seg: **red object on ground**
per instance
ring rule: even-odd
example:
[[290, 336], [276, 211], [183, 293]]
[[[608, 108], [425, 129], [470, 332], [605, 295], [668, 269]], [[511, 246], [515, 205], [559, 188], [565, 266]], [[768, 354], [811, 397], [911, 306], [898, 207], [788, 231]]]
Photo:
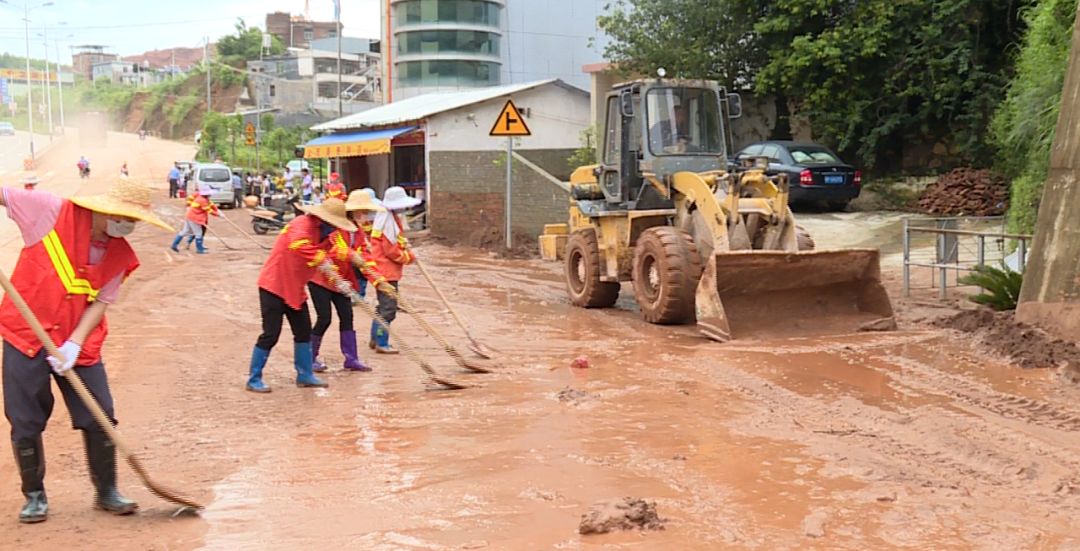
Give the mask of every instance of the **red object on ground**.
[[589, 368], [589, 362], [586, 356], [580, 356], [571, 361], [571, 367], [578, 369], [585, 369]]

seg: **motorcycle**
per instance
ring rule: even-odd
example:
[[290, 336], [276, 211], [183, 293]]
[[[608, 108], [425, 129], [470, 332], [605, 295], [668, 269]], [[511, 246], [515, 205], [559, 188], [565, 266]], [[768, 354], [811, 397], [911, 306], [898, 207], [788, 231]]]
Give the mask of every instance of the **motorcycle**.
[[281, 231], [294, 217], [304, 214], [297, 207], [300, 202], [299, 193], [291, 196], [283, 196], [276, 201], [277, 205], [272, 204], [257, 208], [252, 214], [252, 227], [254, 232], [259, 235], [264, 235], [272, 231]]

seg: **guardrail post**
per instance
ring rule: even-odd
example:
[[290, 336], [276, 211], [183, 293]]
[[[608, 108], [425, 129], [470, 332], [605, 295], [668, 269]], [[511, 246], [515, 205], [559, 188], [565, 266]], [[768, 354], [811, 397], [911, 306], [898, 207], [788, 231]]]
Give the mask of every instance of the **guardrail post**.
[[909, 220], [906, 216], [903, 220], [903, 272], [902, 295], [906, 298], [910, 296], [910, 243]]
[[1018, 267], [1021, 272], [1025, 271], [1026, 265], [1027, 243], [1026, 239], [1019, 239], [1019, 250]]
[[947, 283], [948, 269], [943, 259], [945, 254], [945, 250], [947, 246], [946, 234], [940, 233], [937, 241], [938, 249], [939, 283], [939, 299], [943, 300], [947, 298], [947, 290], [946, 292]]
[[978, 247], [977, 250], [977, 266], [983, 266], [985, 262], [985, 235], [978, 235], [977, 238]]

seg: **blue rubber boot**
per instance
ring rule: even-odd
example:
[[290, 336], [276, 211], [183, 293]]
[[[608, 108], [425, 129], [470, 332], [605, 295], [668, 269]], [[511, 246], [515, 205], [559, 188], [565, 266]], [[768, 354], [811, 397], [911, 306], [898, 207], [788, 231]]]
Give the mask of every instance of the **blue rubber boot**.
[[370, 349], [374, 350], [377, 345], [377, 337], [376, 337], [379, 324], [378, 322], [373, 320], [371, 326], [369, 342], [368, 344]]
[[197, 254], [205, 254], [209, 251], [204, 247], [204, 237], [198, 237], [195, 239]]
[[312, 369], [313, 372], [320, 373], [326, 371], [327, 369], [326, 365], [320, 361], [318, 357], [320, 352], [321, 344], [323, 337], [318, 335], [312, 334], [311, 337], [311, 345], [313, 358]]
[[297, 377], [296, 382], [297, 386], [302, 388], [311, 387], [323, 388], [328, 387], [327, 383], [316, 377], [313, 373], [312, 364], [313, 360], [311, 342], [305, 342], [303, 343], [294, 343], [294, 365], [297, 372]]
[[186, 250], [190, 250], [191, 246], [195, 239], [195, 235], [189, 235], [187, 239], [186, 246]]
[[257, 346], [253, 350], [251, 361], [249, 378], [246, 386], [246, 390], [258, 393], [268, 393], [272, 391], [269, 386], [263, 383], [262, 378], [262, 372], [269, 358], [270, 352]]
[[359, 277], [359, 288], [358, 293], [361, 298], [366, 298], [366, 292], [368, 281], [367, 283], [366, 277], [365, 279], [362, 274]]
[[172, 243], [171, 247], [170, 247], [173, 251], [178, 253], [180, 252], [178, 248], [179, 245], [183, 238], [183, 236], [181, 235], [177, 235]]
[[393, 348], [389, 343], [390, 337], [389, 331], [388, 331], [380, 325], [376, 330], [375, 341], [376, 343], [375, 352], [379, 354], [386, 354], [391, 355], [400, 353], [399, 351]]

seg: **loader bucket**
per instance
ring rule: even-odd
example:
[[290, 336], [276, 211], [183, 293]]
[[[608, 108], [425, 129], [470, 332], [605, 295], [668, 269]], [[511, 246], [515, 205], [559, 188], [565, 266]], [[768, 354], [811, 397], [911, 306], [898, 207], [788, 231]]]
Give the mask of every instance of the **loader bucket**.
[[892, 318], [893, 312], [889, 298], [881, 283], [878, 253], [877, 249], [850, 249], [846, 250], [793, 252], [771, 251], [748, 251], [724, 252], [710, 257], [698, 286], [696, 300], [698, 328], [709, 338], [722, 342], [735, 338], [766, 336], [780, 337], [837, 334], [852, 332], [869, 323]]

